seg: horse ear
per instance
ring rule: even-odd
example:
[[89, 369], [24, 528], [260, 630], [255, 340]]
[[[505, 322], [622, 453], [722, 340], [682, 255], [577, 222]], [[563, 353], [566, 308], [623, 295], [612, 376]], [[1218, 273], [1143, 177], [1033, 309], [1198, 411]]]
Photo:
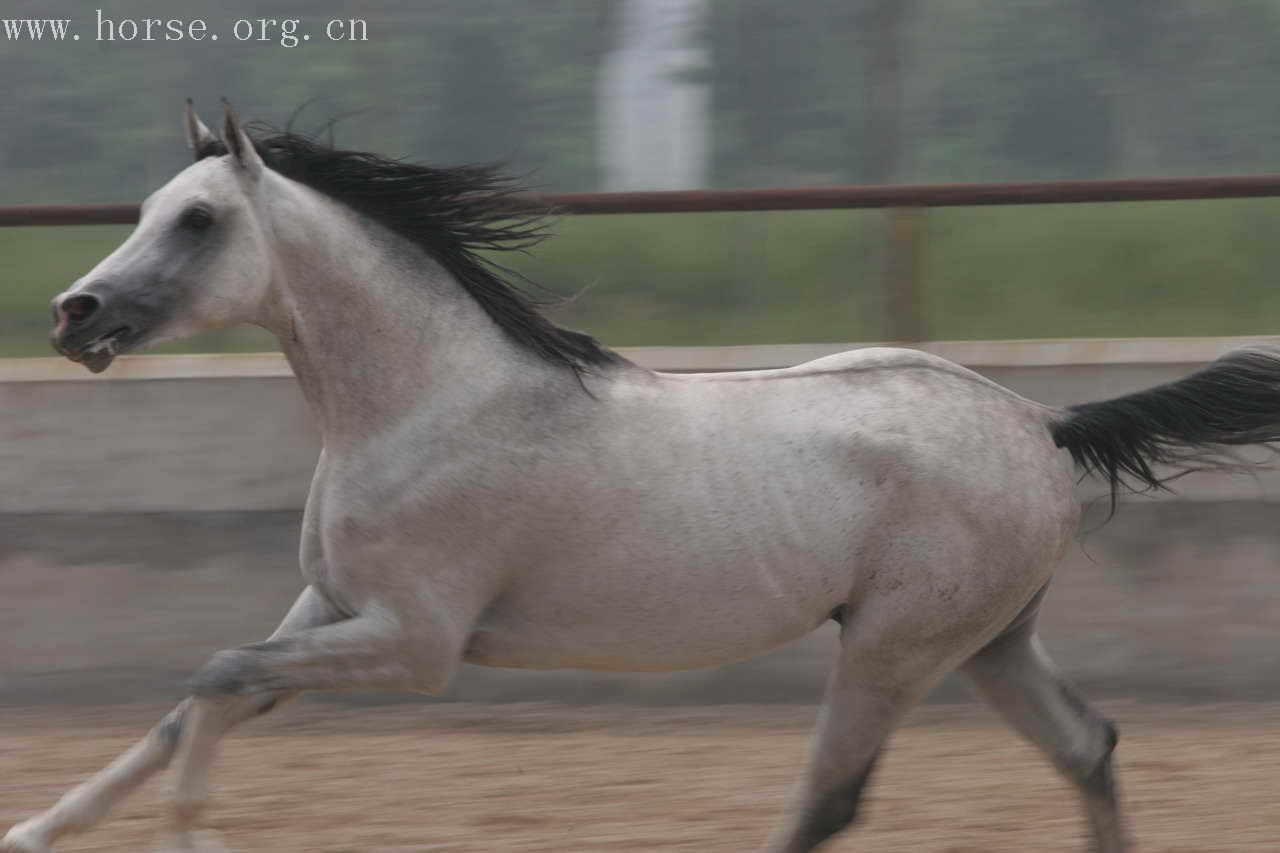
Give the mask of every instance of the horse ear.
[[188, 98], [186, 102], [184, 128], [187, 145], [191, 150], [196, 161], [209, 157], [225, 153], [225, 148], [212, 132], [200, 119], [195, 112], [192, 99]]
[[251, 139], [244, 129], [239, 118], [229, 103], [224, 99], [225, 114], [223, 135], [227, 148], [240, 166], [251, 176], [256, 178], [262, 171], [264, 164]]

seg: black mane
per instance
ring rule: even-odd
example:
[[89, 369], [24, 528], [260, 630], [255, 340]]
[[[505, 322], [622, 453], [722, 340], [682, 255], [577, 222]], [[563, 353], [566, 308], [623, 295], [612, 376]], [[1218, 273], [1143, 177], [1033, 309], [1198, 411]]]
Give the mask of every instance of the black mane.
[[503, 276], [504, 270], [477, 253], [481, 251], [525, 250], [547, 236], [541, 215], [515, 206], [512, 198], [522, 187], [492, 166], [427, 167], [363, 152], [338, 149], [310, 137], [292, 132], [273, 132], [260, 128], [254, 132], [254, 145], [270, 169], [322, 193], [381, 223], [424, 249], [456, 279], [509, 338], [549, 362], [582, 371], [623, 360], [585, 334], [557, 327], [539, 312], [533, 299]]

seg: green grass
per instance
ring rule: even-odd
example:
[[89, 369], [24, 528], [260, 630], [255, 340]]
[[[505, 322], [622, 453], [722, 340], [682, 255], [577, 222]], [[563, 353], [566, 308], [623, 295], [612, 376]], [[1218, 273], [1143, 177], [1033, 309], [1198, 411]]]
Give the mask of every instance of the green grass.
[[1273, 233], [1280, 220], [1280, 200], [1248, 200], [1186, 203], [1089, 205], [937, 211], [931, 213], [928, 289], [930, 330], [939, 338], [969, 338], [1224, 335], [1280, 333], [1280, 291], [1275, 272], [1280, 266], [1280, 244]]
[[[928, 212], [925, 275], [926, 315], [930, 337], [942, 339], [1266, 334], [1280, 332], [1280, 290], [1273, 271], [1280, 267], [1280, 243], [1271, 233], [1280, 217], [1280, 200], [1245, 200], [1189, 203], [1084, 205], [936, 210]], [[713, 344], [875, 340], [888, 338], [880, 285], [885, 215], [871, 211], [562, 218], [556, 225], [557, 236], [528, 256], [500, 259], [573, 300], [552, 310], [556, 321], [590, 331], [611, 345]], [[108, 253], [126, 236], [127, 228], [0, 229], [0, 257], [5, 260], [0, 299], [0, 356], [47, 355], [48, 300]], [[164, 348], [168, 351], [243, 351], [270, 348], [271, 340], [258, 331], [237, 329]]]

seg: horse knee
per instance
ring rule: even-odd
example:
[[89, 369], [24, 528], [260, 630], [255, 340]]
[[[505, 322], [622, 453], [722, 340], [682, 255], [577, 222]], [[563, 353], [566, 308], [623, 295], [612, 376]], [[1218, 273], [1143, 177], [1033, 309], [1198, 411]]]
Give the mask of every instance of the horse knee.
[[1090, 795], [1108, 801], [1115, 801], [1116, 789], [1113, 770], [1113, 754], [1118, 742], [1118, 730], [1112, 722], [1105, 719], [1101, 721], [1104, 728], [1105, 746], [1102, 756], [1096, 763], [1093, 769], [1083, 776], [1080, 781], [1081, 788]]
[[795, 831], [791, 836], [785, 849], [788, 853], [811, 850], [848, 827], [856, 821], [863, 791], [874, 767], [874, 760], [854, 777], [843, 783], [822, 792], [814, 791], [799, 816]]
[[1115, 800], [1115, 785], [1112, 756], [1118, 743], [1118, 730], [1110, 720], [1094, 715], [1092, 719], [1094, 732], [1086, 745], [1063, 753], [1055, 757], [1060, 769], [1070, 777], [1085, 794], [1107, 801]]
[[242, 648], [219, 651], [188, 680], [188, 687], [192, 694], [205, 698], [216, 698], [240, 695], [255, 690], [264, 670], [255, 650]]
[[815, 844], [837, 834], [852, 824], [856, 820], [862, 788], [865, 782], [865, 776], [849, 784], [827, 794], [814, 803], [812, 811], [805, 815], [809, 837]]
[[180, 739], [183, 725], [189, 703], [185, 701], [163, 718], [153, 729], [153, 736], [158, 739], [163, 747], [170, 752], [176, 749]]

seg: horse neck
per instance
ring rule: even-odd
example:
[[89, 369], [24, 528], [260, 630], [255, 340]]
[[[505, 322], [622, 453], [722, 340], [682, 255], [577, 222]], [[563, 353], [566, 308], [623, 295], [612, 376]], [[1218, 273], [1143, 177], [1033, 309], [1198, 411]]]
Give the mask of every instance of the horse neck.
[[272, 214], [272, 232], [277, 240], [275, 281], [265, 324], [277, 336], [320, 426], [326, 450], [361, 444], [393, 428], [427, 403], [448, 405], [454, 410], [480, 401], [505, 384], [551, 373], [548, 365], [531, 364], [529, 355], [517, 349], [452, 277], [418, 246], [320, 195], [300, 187], [308, 203], [283, 205]]

